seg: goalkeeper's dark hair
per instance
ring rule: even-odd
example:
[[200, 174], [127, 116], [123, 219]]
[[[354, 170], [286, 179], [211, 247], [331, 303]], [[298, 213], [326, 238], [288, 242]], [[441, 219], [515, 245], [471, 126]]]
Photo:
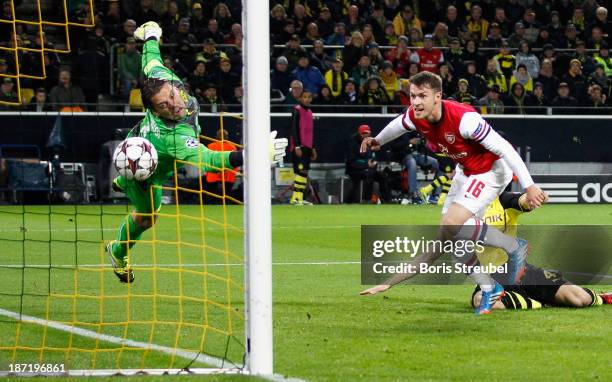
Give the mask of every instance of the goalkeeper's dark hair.
[[433, 73], [427, 71], [423, 71], [416, 74], [410, 78], [410, 84], [420, 87], [425, 86], [430, 88], [436, 92], [442, 92], [442, 82], [441, 78], [437, 75]]
[[155, 110], [151, 101], [151, 98], [160, 91], [164, 84], [168, 83], [168, 81], [157, 78], [146, 78], [143, 82], [141, 92], [143, 105], [146, 109]]

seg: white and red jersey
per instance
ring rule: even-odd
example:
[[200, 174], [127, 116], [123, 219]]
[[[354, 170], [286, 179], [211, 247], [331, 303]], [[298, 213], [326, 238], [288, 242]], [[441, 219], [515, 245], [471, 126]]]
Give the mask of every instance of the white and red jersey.
[[382, 145], [400, 136], [409, 130], [415, 130], [422, 134], [439, 152], [447, 155], [461, 166], [463, 173], [467, 176], [489, 172], [496, 161], [502, 158], [517, 176], [523, 187], [526, 188], [532, 185], [533, 181], [524, 163], [512, 146], [495, 131], [491, 127], [473, 107], [450, 100], [442, 100], [442, 110], [441, 119], [436, 123], [430, 123], [424, 119], [415, 119], [412, 106], [389, 123], [382, 132], [377, 135], [375, 139]]
[[[418, 63], [422, 71], [427, 71], [432, 72], [438, 74], [439, 72], [438, 64], [444, 61], [444, 59], [442, 51], [438, 49], [427, 50], [423, 48], [421, 48], [416, 51], [416, 55], [413, 55], [412, 59]], [[414, 60], [414, 58], [418, 58], [418, 60]]]

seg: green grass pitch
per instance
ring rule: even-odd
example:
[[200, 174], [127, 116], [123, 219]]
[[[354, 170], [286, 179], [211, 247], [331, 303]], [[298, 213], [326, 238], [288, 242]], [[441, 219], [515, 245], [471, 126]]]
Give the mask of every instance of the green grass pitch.
[[[552, 309], [496, 312], [486, 317], [475, 317], [469, 304], [472, 285], [437, 286], [400, 285], [383, 295], [359, 297], [360, 281], [360, 224], [437, 224], [440, 208], [431, 206], [355, 205], [303, 207], [273, 206], [274, 344], [275, 372], [312, 381], [477, 380], [607, 380], [612, 362], [610, 350], [610, 310], [608, 306], [586, 309]], [[244, 325], [240, 318], [243, 300], [242, 291], [227, 280], [242, 284], [242, 268], [218, 264], [240, 262], [242, 233], [224, 229], [215, 223], [225, 221], [240, 227], [242, 220], [242, 208], [182, 206], [179, 218], [173, 206], [164, 206], [154, 237], [159, 241], [153, 250], [153, 233], [148, 231], [133, 252], [136, 280], [130, 291], [132, 298], [125, 298], [127, 286], [118, 283], [108, 267], [94, 266], [106, 262], [100, 241], [112, 239], [125, 207], [51, 207], [27, 207], [25, 216], [18, 207], [0, 206], [0, 307], [38, 317], [64, 321], [78, 321], [83, 328], [115, 336], [172, 347], [197, 350], [203, 333], [202, 320], [207, 317], [206, 350], [213, 355], [222, 355], [228, 337], [221, 332], [231, 330], [237, 340], [230, 341], [228, 357], [239, 362]], [[91, 353], [85, 350], [97, 348], [97, 368], [136, 367], [183, 367], [187, 361], [150, 350], [143, 361], [143, 351], [125, 350], [118, 356], [117, 346], [50, 329], [45, 334], [39, 325], [21, 325], [17, 340], [15, 321], [0, 316], [0, 348], [19, 342], [23, 346], [40, 347], [44, 335], [48, 359], [61, 361], [64, 354], [52, 348], [68, 345], [84, 351], [72, 353], [71, 369], [91, 368]], [[607, 224], [612, 218], [612, 206], [580, 205], [570, 206], [550, 205], [521, 218], [522, 224]], [[0, 369], [6, 370], [13, 352], [0, 349]], [[22, 351], [19, 362], [36, 362], [35, 352]], [[29, 265], [53, 264], [53, 268], [28, 268], [23, 273], [18, 266], [24, 262]], [[248, 380], [237, 376], [205, 377], [213, 381]], [[56, 295], [46, 307], [44, 293], [51, 290]], [[597, 285], [595, 290], [606, 290], [612, 287]], [[197, 248], [207, 245], [206, 256]], [[211, 220], [200, 226], [201, 216]], [[199, 299], [205, 294], [209, 297], [204, 304]], [[183, 245], [174, 244], [179, 234]], [[94, 325], [103, 319], [108, 326]], [[231, 310], [223, 305], [232, 300]], [[172, 296], [186, 296], [182, 301]], [[208, 272], [204, 283], [202, 272]]]

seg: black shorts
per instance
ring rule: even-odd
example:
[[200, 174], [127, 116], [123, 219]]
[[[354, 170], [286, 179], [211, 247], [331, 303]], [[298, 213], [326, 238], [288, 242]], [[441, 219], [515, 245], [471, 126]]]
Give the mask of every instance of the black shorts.
[[[553, 270], [547, 270], [528, 264], [521, 284], [515, 285], [503, 285], [504, 289], [508, 291], [518, 292], [525, 296], [538, 301], [543, 304], [548, 305], [556, 305], [555, 296], [560, 287], [568, 282], [559, 271]], [[472, 301], [475, 294], [481, 289], [477, 285], [472, 295]]]
[[292, 160], [293, 164], [293, 169], [295, 174], [298, 174], [303, 171], [308, 171], [310, 168], [312, 153], [312, 149], [307, 147], [301, 147], [302, 155], [300, 158], [295, 155], [295, 149], [293, 152], [293, 156]]

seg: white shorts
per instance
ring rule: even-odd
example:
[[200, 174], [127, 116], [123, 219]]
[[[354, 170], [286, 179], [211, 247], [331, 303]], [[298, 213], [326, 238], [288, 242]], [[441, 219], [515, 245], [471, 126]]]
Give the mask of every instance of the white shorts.
[[489, 172], [467, 176], [463, 173], [462, 168], [458, 165], [442, 210], [443, 216], [447, 211], [452, 203], [457, 203], [463, 206], [480, 218], [482, 218], [488, 206], [501, 194], [512, 179], [513, 173], [509, 166], [501, 159], [497, 159]]

